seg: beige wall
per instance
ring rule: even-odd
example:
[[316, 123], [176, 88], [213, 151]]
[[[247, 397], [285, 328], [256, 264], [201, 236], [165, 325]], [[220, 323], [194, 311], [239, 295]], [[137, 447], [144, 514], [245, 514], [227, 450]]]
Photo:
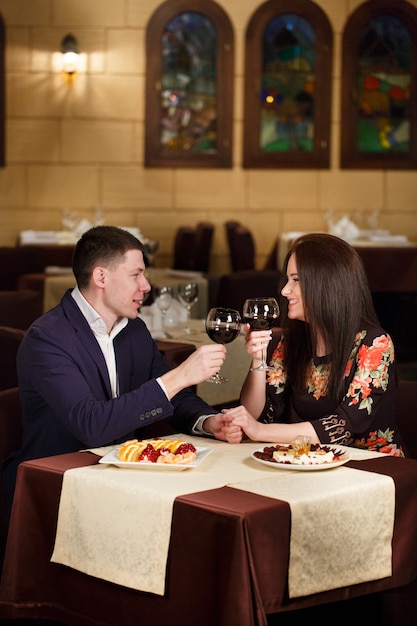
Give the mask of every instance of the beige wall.
[[[0, 170], [0, 245], [14, 245], [21, 229], [60, 229], [62, 209], [68, 207], [91, 220], [94, 206], [103, 206], [107, 224], [139, 227], [145, 236], [161, 240], [157, 265], [170, 264], [174, 231], [179, 224], [194, 224], [199, 219], [212, 220], [216, 225], [212, 271], [219, 272], [229, 270], [223, 223], [227, 218], [239, 219], [254, 231], [258, 255], [257, 262], [260, 267], [279, 233], [288, 230], [324, 229], [323, 213], [330, 208], [347, 212], [380, 210], [382, 227], [417, 241], [417, 174], [409, 171], [342, 171], [339, 167], [340, 95], [340, 53], [341, 31], [349, 14], [362, 0], [316, 0], [327, 14], [334, 29], [335, 45], [332, 122], [332, 164], [330, 170], [243, 170], [241, 166], [244, 32], [249, 18], [260, 2], [255, 0], [218, 0], [230, 17], [235, 34], [234, 167], [229, 170], [197, 170], [143, 169], [144, 89], [145, 58], [144, 47], [146, 23], [160, 0], [0, 0], [0, 11], [7, 28], [6, 70], [7, 108], [7, 167]], [[85, 66], [72, 83], [67, 83], [54, 65], [56, 52], [64, 35], [71, 31], [78, 39]]]

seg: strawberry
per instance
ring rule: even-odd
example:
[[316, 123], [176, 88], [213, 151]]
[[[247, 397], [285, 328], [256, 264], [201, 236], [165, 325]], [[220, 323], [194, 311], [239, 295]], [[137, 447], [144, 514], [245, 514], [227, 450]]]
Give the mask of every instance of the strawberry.
[[195, 446], [191, 443], [184, 443], [180, 445], [176, 451], [176, 454], [185, 454], [188, 452], [196, 452], [196, 450]]
[[144, 450], [141, 454], [138, 460], [139, 462], [142, 461], [147, 461], [152, 463], [156, 463], [158, 458], [160, 455], [161, 451], [159, 450], [155, 450], [151, 444], [148, 444]]

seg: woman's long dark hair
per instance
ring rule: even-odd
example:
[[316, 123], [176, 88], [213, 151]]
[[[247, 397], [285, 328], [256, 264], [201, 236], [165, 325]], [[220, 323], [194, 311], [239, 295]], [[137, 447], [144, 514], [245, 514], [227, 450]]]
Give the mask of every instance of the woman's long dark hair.
[[379, 322], [375, 311], [367, 278], [361, 259], [355, 249], [343, 240], [330, 234], [312, 233], [301, 236], [293, 242], [286, 258], [284, 270], [286, 274], [289, 257], [295, 253], [298, 275], [304, 307], [306, 322], [287, 319], [287, 305], [284, 303], [283, 320], [286, 337], [286, 362], [289, 379], [296, 388], [305, 390], [306, 369], [311, 357], [316, 351], [318, 336], [324, 340], [330, 360], [330, 373], [327, 390], [328, 397], [341, 401], [343, 394], [343, 385], [346, 366], [357, 332], [365, 328], [379, 326]]

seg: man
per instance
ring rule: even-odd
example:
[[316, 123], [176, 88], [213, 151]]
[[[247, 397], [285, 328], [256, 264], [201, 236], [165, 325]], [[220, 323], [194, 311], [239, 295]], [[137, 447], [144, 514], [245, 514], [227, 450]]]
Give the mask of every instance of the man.
[[219, 370], [225, 358], [225, 346], [218, 344], [203, 345], [172, 371], [163, 358], [144, 323], [138, 316], [138, 311], [150, 286], [145, 276], [144, 249], [140, 241], [126, 230], [108, 226], [98, 226], [87, 231], [77, 243], [73, 258], [73, 271], [78, 285], [64, 295], [60, 304], [39, 318], [28, 330], [20, 346], [17, 359], [19, 385], [22, 404], [24, 432], [22, 448], [4, 463], [3, 477], [6, 511], [10, 510], [18, 464], [25, 460], [75, 451], [84, 448], [104, 446], [140, 436], [140, 428], [163, 419], [168, 419], [177, 431], [211, 435], [224, 440], [226, 426], [222, 417], [189, 389]]

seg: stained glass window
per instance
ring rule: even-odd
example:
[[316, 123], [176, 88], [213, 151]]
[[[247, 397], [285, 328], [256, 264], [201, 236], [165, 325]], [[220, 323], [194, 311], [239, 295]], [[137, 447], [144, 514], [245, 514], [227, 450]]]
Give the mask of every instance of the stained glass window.
[[163, 61], [161, 103], [161, 129], [160, 140], [162, 149], [214, 153], [217, 148], [216, 120], [217, 116], [216, 81], [216, 31], [211, 21], [203, 14], [187, 12], [177, 16], [167, 24], [162, 36], [162, 55]]
[[210, 10], [213, 5], [217, 7], [214, 14], [192, 10], [193, 2], [186, 3], [191, 9], [177, 12], [183, 2], [164, 3], [162, 15], [157, 11], [148, 28], [148, 73], [151, 77], [147, 84], [146, 165], [196, 167], [207, 166], [231, 166], [231, 128], [232, 124], [231, 79], [232, 66], [229, 59], [232, 53], [231, 29], [219, 16], [220, 8], [212, 3], [207, 5]]
[[246, 34], [244, 149], [244, 166], [249, 168], [302, 167], [329, 168], [329, 156], [332, 42], [332, 31], [326, 15], [317, 5], [309, 0], [272, 0], [260, 6], [251, 17]]
[[374, 152], [378, 153], [393, 152], [409, 152], [410, 142], [410, 101], [412, 46], [411, 35], [406, 25], [400, 19], [387, 15], [382, 15], [374, 18], [364, 26], [360, 37], [358, 67], [358, 112], [357, 143], [359, 152]]
[[315, 47], [315, 34], [308, 21], [292, 13], [275, 17], [266, 26], [263, 39], [263, 55], [261, 87], [260, 136], [260, 149], [266, 152], [299, 151], [313, 152], [314, 144]]
[[342, 122], [341, 165], [345, 168], [417, 168], [417, 94], [416, 90], [417, 10], [406, 1], [397, 2], [386, 0], [363, 3], [349, 18], [343, 34], [342, 63]]

